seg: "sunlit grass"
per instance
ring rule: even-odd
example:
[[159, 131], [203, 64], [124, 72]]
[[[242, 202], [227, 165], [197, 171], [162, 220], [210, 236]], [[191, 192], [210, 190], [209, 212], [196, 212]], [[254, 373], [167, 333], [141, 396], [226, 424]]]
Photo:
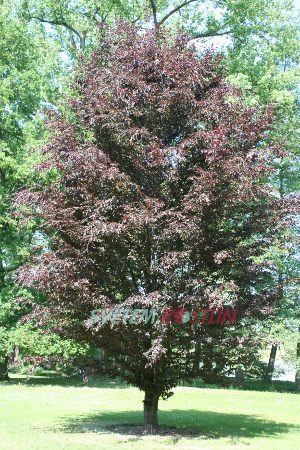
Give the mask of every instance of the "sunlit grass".
[[[175, 395], [167, 401], [161, 401], [159, 418], [161, 426], [178, 427], [178, 434], [174, 436], [138, 436], [114, 433], [107, 426], [115, 424], [142, 424], [142, 393], [136, 389], [108, 380], [99, 380], [85, 387], [80, 380], [74, 380], [55, 378], [34, 378], [27, 384], [23, 379], [16, 377], [9, 383], [0, 383], [0, 450], [47, 449], [51, 450], [62, 449], [138, 449], [149, 450], [177, 448], [182, 449], [283, 449], [300, 450], [300, 414], [299, 395], [290, 393], [243, 391], [228, 389], [203, 389], [188, 387], [178, 387], [175, 391]], [[191, 431], [192, 435], [180, 434], [180, 429]]]

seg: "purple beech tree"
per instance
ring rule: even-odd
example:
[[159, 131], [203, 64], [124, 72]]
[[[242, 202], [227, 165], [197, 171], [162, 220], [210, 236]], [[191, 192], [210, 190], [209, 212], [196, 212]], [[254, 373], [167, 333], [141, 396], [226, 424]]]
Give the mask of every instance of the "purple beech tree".
[[255, 337], [242, 338], [239, 328], [231, 325], [202, 327], [192, 321], [179, 325], [173, 321], [129, 323], [87, 322], [94, 310], [117, 306], [125, 308], [155, 309], [162, 316], [166, 309], [220, 308], [226, 306], [238, 309], [243, 317], [251, 316], [261, 318], [270, 310], [276, 297], [271, 268], [261, 257], [283, 225], [288, 206], [282, 199], [277, 199], [268, 182], [274, 157], [280, 151], [267, 144], [268, 132], [272, 122], [272, 110], [244, 107], [241, 93], [224, 83], [220, 57], [209, 52], [200, 58], [182, 35], [172, 42], [164, 36], [149, 32], [143, 34], [122, 23], [117, 29], [109, 32], [91, 58], [83, 63], [76, 78], [77, 95], [69, 102], [73, 112], [72, 120], [58, 115], [51, 119], [52, 138], [43, 151], [46, 160], [39, 170], [50, 170], [53, 181], [43, 190], [38, 187], [20, 192], [16, 203], [28, 205], [41, 222], [41, 230], [50, 240], [50, 249], [24, 266], [19, 275], [20, 284], [45, 294], [46, 304], [37, 306], [33, 313], [41, 325], [50, 327], [59, 333], [104, 349], [112, 360], [115, 373], [144, 392], [144, 420], [147, 431], [157, 429], [158, 398], [169, 398], [173, 387], [193, 374], [195, 356], [202, 367], [199, 373], [208, 380], [248, 359], [247, 344], [256, 345]]

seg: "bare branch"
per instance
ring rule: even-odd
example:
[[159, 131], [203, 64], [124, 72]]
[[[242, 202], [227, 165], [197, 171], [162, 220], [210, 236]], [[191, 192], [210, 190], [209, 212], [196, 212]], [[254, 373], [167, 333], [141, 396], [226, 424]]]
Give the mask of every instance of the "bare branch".
[[63, 20], [54, 20], [46, 19], [42, 17], [29, 15], [29, 19], [34, 19], [39, 21], [43, 23], [47, 23], [53, 25], [63, 26], [73, 33], [79, 38], [79, 39], [81, 43], [83, 38], [80, 34], [76, 29]]
[[85, 49], [86, 43], [86, 38], [87, 32], [85, 31], [80, 39], [80, 47], [83, 51]]
[[228, 35], [232, 33], [233, 31], [231, 30], [227, 30], [229, 31], [219, 32], [215, 32], [208, 33], [210, 32], [204, 33], [199, 33], [191, 36], [189, 40], [200, 39], [198, 38], [214, 37]]
[[157, 18], [157, 11], [156, 4], [154, 0], [150, 0], [150, 2], [152, 10], [154, 22], [155, 28], [156, 30], [159, 26], [159, 24]]
[[71, 44], [73, 48], [77, 50], [77, 46], [75, 41], [74, 36], [72, 33], [73, 32], [69, 32]]
[[162, 25], [166, 20], [181, 9], [188, 5], [189, 4], [193, 2], [199, 1], [197, 0], [186, 0], [181, 4], [176, 7], [168, 13], [159, 21], [158, 26]]

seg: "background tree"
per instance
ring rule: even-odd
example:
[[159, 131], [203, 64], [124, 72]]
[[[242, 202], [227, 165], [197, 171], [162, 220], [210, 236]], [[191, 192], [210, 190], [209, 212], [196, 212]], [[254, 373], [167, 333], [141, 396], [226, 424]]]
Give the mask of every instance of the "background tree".
[[15, 285], [15, 271], [22, 265], [33, 248], [38, 252], [39, 242], [38, 235], [35, 234], [37, 224], [34, 220], [24, 226], [12, 215], [12, 207], [13, 195], [23, 186], [37, 180], [36, 175], [32, 173], [32, 167], [38, 160], [32, 151], [32, 146], [42, 142], [44, 138], [43, 119], [39, 110], [52, 102], [58, 97], [60, 88], [59, 75], [61, 69], [57, 64], [57, 50], [53, 42], [44, 40], [43, 36], [34, 32], [34, 28], [29, 28], [27, 23], [18, 19], [13, 15], [9, 4], [2, 2], [0, 14], [0, 53], [1, 57], [0, 68], [1, 79], [0, 94], [0, 204], [0, 379], [8, 379], [7, 366], [9, 358], [18, 342], [16, 330], [16, 326], [19, 319], [29, 309], [15, 303], [14, 299], [18, 293], [18, 289]]
[[[248, 0], [247, 5], [242, 0], [232, 1], [217, 0], [213, 2], [197, 0], [180, 0], [171, 2], [167, 0], [141, 0], [137, 1], [123, 0], [116, 1], [108, 0], [100, 2], [92, 0], [79, 0], [75, 1], [61, 0], [56, 1], [50, 0], [43, 1], [37, 0], [15, 0], [14, 6], [21, 16], [27, 20], [40, 23], [43, 28], [51, 31], [71, 58], [86, 50], [95, 46], [99, 39], [99, 30], [105, 25], [109, 25], [120, 19], [145, 27], [153, 24], [157, 29], [166, 27], [170, 30], [188, 32], [194, 39], [225, 38], [230, 46], [228, 50], [234, 58], [232, 63], [236, 65], [236, 72], [241, 72], [241, 68], [247, 66], [249, 71], [248, 61], [252, 57], [252, 68], [253, 74], [263, 60], [262, 66], [276, 66], [279, 60], [263, 59], [264, 52], [269, 53], [271, 47], [276, 53], [288, 48], [288, 39], [292, 38], [296, 47], [298, 31], [293, 4], [291, 0]], [[289, 54], [293, 56], [294, 46], [289, 48]], [[261, 54], [261, 59], [259, 63], [254, 57]], [[241, 53], [247, 55], [246, 60], [242, 59]], [[240, 58], [241, 65], [237, 66], [237, 58]]]
[[[157, 407], [159, 397], [167, 398], [178, 382], [191, 375], [196, 341], [201, 337], [202, 361], [209, 360], [212, 345], [218, 346], [223, 365], [237, 366], [246, 356], [247, 337], [240, 335], [238, 329], [213, 326], [206, 329], [190, 322], [183, 325], [162, 323], [131, 325], [126, 323], [89, 325], [85, 322], [94, 309], [116, 306], [157, 309], [161, 318], [165, 308], [237, 306], [250, 325], [269, 312], [277, 294], [272, 275], [263, 261], [257, 265], [255, 259], [262, 255], [284, 226], [283, 219], [290, 210], [287, 203], [277, 197], [268, 180], [273, 172], [272, 161], [278, 150], [267, 144], [272, 112], [244, 106], [240, 94], [224, 83], [218, 58], [210, 53], [199, 60], [195, 49], [189, 48], [185, 39], [178, 37], [175, 43], [149, 32], [143, 37], [135, 30], [123, 24], [108, 35], [88, 63], [81, 68], [77, 78], [77, 97], [70, 100], [74, 113], [72, 122], [58, 116], [52, 124], [53, 138], [45, 148], [45, 169], [59, 172], [62, 177], [41, 193], [38, 184], [34, 190], [20, 192], [17, 203], [38, 206], [34, 215], [40, 219], [45, 234], [51, 237], [51, 251], [36, 258], [20, 272], [19, 281], [29, 289], [36, 289], [48, 297], [47, 308], [39, 308], [37, 315], [44, 325], [55, 324], [57, 332], [105, 349], [112, 355], [121, 377], [144, 391], [145, 427], [157, 428]], [[248, 344], [257, 345], [257, 338], [249, 335]]]
[[[287, 11], [280, 12], [270, 11], [268, 18], [269, 24], [266, 28], [272, 23], [271, 34], [268, 38], [268, 32], [263, 33], [259, 36], [249, 36], [229, 50], [227, 62], [231, 73], [228, 79], [248, 92], [247, 98], [248, 104], [271, 103], [275, 106], [274, 113], [276, 126], [272, 134], [272, 139], [286, 148], [286, 154], [276, 160], [277, 171], [272, 179], [280, 197], [290, 196], [299, 191], [299, 53], [299, 30], [298, 19]], [[299, 320], [299, 305], [296, 286], [299, 279], [299, 267], [297, 253], [299, 232], [296, 220], [293, 233], [284, 233], [273, 248], [268, 250], [266, 257], [269, 261], [274, 273], [274, 280], [277, 280], [279, 298], [276, 307], [277, 314], [270, 323], [270, 335], [268, 341], [271, 347], [268, 366], [264, 376], [265, 380], [271, 380], [274, 370], [278, 345], [289, 348], [291, 339], [286, 339], [287, 329], [292, 334], [295, 342], [295, 321]]]

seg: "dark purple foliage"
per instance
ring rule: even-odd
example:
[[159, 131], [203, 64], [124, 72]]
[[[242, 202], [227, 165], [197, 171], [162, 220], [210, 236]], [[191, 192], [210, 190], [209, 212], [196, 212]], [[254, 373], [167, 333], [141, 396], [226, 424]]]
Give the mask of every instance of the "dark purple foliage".
[[243, 316], [261, 317], [271, 310], [276, 294], [271, 268], [267, 264], [254, 262], [272, 243], [282, 226], [288, 207], [276, 198], [267, 180], [273, 170], [272, 163], [277, 150], [266, 144], [273, 112], [243, 106], [241, 94], [224, 83], [220, 58], [210, 53], [200, 58], [181, 36], [173, 43], [163, 36], [157, 37], [151, 32], [144, 35], [124, 24], [106, 36], [100, 47], [80, 69], [76, 83], [78, 94], [71, 102], [75, 121], [57, 117], [52, 123], [53, 137], [44, 150], [49, 165], [61, 173], [60, 182], [53, 183], [43, 191], [21, 192], [17, 202], [32, 205], [41, 219], [43, 232], [51, 238], [51, 251], [33, 259], [20, 273], [20, 282], [45, 294], [47, 299], [47, 316], [59, 332], [102, 348], [113, 358], [114, 367], [122, 378], [145, 391], [145, 423], [156, 426], [157, 401], [160, 396], [167, 397], [174, 386], [193, 373], [195, 353], [203, 365], [202, 376], [209, 380], [219, 370], [247, 360], [247, 344], [235, 327], [202, 327], [198, 325], [157, 322], [153, 325], [105, 324], [88, 327], [84, 324], [93, 310], [118, 304], [138, 308], [156, 308], [162, 315], [165, 308], [237, 307]]

